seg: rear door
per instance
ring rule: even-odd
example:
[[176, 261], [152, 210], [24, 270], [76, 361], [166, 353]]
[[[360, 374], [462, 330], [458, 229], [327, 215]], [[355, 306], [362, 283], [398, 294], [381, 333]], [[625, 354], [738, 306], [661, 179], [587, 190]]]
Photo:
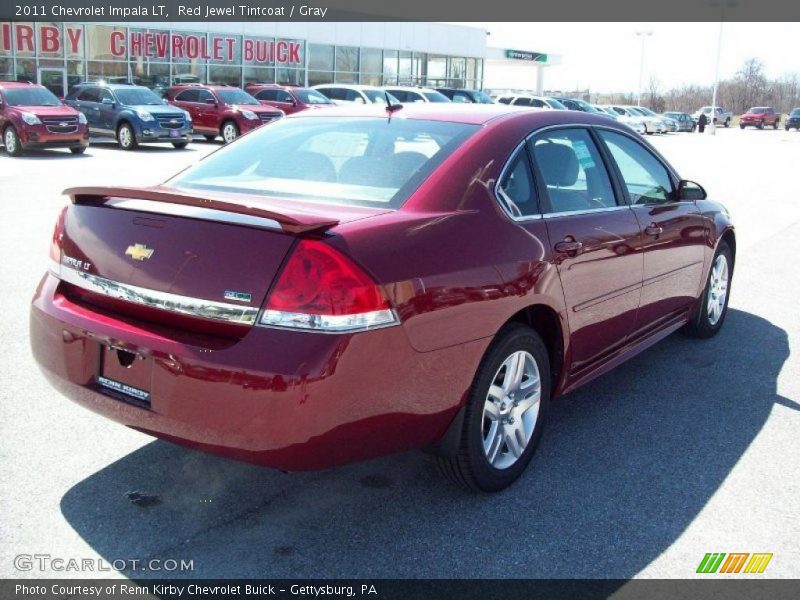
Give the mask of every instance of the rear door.
[[75, 107], [86, 115], [89, 126], [92, 131], [97, 131], [99, 128], [99, 103], [100, 99], [99, 92], [99, 88], [95, 87], [86, 87], [78, 93], [75, 103]]
[[528, 143], [534, 162], [542, 203], [542, 212], [547, 226], [553, 260], [558, 269], [566, 302], [571, 338], [571, 370], [581, 369], [624, 343], [632, 332], [639, 303], [643, 273], [643, 258], [639, 251], [640, 231], [638, 221], [619, 190], [615, 188], [606, 163], [589, 128], [568, 127], [548, 130], [532, 137]]
[[702, 277], [704, 254], [704, 222], [695, 201], [677, 201], [676, 180], [665, 165], [658, 157], [635, 138], [621, 132], [599, 129], [598, 134], [604, 143], [619, 175], [624, 192], [643, 232], [644, 270], [641, 303], [636, 325], [637, 331], [644, 330], [688, 308], [698, 295]]
[[198, 109], [197, 105], [198, 93], [197, 89], [188, 89], [180, 92], [175, 96], [171, 103], [188, 112], [192, 118], [194, 124], [198, 119]]
[[100, 99], [96, 113], [97, 115], [97, 128], [104, 133], [111, 134], [115, 133], [115, 121], [119, 106], [111, 91], [100, 87], [98, 91]]

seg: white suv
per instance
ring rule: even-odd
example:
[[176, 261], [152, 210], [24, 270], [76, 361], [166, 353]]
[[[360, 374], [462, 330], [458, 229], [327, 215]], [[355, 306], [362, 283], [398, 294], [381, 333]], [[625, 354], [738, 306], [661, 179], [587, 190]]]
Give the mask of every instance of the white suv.
[[557, 100], [548, 97], [544, 97], [525, 94], [502, 94], [495, 98], [496, 102], [509, 105], [558, 110], [567, 110], [566, 106]]
[[666, 133], [667, 127], [664, 121], [660, 118], [647, 116], [646, 114], [638, 111], [637, 107], [622, 105], [609, 105], [620, 117], [619, 121], [631, 123], [638, 122], [644, 126], [646, 134], [659, 133]]
[[[318, 91], [338, 105], [363, 104], [386, 104], [386, 91], [382, 88], [373, 86], [345, 84], [320, 84], [311, 88]], [[394, 104], [400, 102], [389, 93], [389, 100]]]

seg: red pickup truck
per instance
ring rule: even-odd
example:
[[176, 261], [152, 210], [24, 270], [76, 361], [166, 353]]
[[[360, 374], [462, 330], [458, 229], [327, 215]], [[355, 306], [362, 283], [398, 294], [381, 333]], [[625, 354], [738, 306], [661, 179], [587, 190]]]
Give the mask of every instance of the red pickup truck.
[[777, 129], [780, 121], [780, 115], [771, 107], [751, 107], [745, 114], [740, 117], [739, 124], [741, 130], [748, 126], [754, 126], [762, 130], [765, 125]]

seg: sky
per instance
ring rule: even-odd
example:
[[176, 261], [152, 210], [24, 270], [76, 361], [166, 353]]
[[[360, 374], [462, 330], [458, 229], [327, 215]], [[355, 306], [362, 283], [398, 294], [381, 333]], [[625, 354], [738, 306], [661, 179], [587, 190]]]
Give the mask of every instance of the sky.
[[[561, 55], [561, 64], [546, 69], [544, 81], [545, 89], [570, 90], [587, 89], [599, 92], [636, 92], [638, 87], [641, 51], [641, 37], [636, 36], [635, 31], [652, 31], [645, 44], [644, 88], [652, 75], [657, 78], [663, 91], [684, 84], [712, 85], [714, 76], [719, 23], [489, 23], [480, 26], [489, 31], [487, 46], [542, 52]], [[724, 23], [720, 64], [720, 79], [731, 78], [746, 59], [756, 57], [764, 62], [768, 76], [775, 77], [792, 72], [800, 74], [800, 23]], [[530, 87], [524, 78], [519, 84], [509, 83], [508, 87]], [[517, 71], [504, 72], [504, 77], [514, 78]], [[476, 24], [460, 23], [468, 26]]]

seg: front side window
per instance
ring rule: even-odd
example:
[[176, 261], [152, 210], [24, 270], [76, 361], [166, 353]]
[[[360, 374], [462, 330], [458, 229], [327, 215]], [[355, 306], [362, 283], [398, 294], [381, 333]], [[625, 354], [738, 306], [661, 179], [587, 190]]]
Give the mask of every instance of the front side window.
[[425, 99], [426, 97], [429, 102], [446, 103], [451, 102], [449, 98], [439, 92], [434, 91], [432, 92], [424, 92]]
[[302, 102], [306, 104], [322, 104], [329, 105], [333, 103], [330, 100], [322, 94], [315, 90], [307, 89], [302, 89], [300, 90], [295, 90], [295, 94], [299, 97]]
[[674, 196], [672, 180], [667, 169], [658, 159], [639, 143], [625, 135], [605, 130], [600, 130], [599, 134], [608, 148], [619, 170], [631, 204], [657, 204], [671, 202]]
[[529, 98], [524, 97], [520, 97], [515, 99], [514, 98], [513, 105], [526, 106], [530, 106], [531, 104], [531, 99]]
[[198, 96], [197, 101], [201, 103], [210, 103], [217, 102], [213, 95], [210, 91], [201, 88], [198, 92]]
[[183, 189], [242, 193], [333, 204], [398, 208], [429, 174], [479, 127], [465, 124], [433, 121], [372, 118], [319, 117], [280, 120], [243, 137], [236, 143], [225, 147], [172, 180], [170, 184]]
[[584, 129], [563, 129], [546, 132], [537, 136], [532, 141], [532, 155], [546, 186], [551, 212], [557, 213], [588, 210], [613, 207], [617, 204], [610, 178], [599, 153], [588, 131]]
[[497, 188], [497, 195], [510, 214], [515, 217], [523, 217], [537, 214], [539, 210], [536, 200], [534, 184], [526, 150], [522, 148], [512, 160], [502, 177]]

